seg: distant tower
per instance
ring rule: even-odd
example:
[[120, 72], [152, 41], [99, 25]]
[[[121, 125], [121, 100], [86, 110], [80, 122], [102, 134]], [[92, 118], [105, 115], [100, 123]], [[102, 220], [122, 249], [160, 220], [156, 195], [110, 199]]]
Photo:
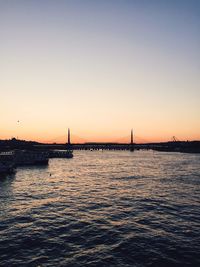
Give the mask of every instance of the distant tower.
[[133, 145], [133, 129], [131, 129], [131, 145]]
[[68, 128], [68, 145], [70, 145], [71, 144], [70, 139], [70, 128]]
[[134, 150], [133, 137], [133, 129], [131, 129], [131, 137], [130, 150], [132, 153]]

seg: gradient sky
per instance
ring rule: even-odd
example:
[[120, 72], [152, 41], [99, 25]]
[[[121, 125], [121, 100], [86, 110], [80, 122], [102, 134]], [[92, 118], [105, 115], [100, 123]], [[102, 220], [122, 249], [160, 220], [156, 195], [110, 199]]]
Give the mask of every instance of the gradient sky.
[[10, 138], [14, 136], [21, 139], [45, 141], [62, 141], [69, 126], [73, 134], [89, 141], [115, 141], [128, 135], [132, 127], [138, 140], [151, 141], [170, 140], [173, 135], [182, 140], [200, 140], [200, 1], [152, 0], [82, 0], [78, 1], [74, 0], [26, 0], [22, 1], [0, 0], [0, 9], [0, 138]]

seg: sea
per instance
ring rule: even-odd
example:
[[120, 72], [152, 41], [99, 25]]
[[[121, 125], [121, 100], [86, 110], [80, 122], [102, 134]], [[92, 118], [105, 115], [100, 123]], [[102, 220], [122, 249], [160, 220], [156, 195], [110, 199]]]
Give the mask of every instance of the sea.
[[153, 266], [157, 267], [184, 266], [200, 266], [200, 154], [192, 154], [146, 151], [74, 151], [73, 159], [50, 159], [48, 166], [34, 167], [18, 167], [15, 174], [0, 179], [0, 266], [57, 267], [61, 266], [78, 267], [104, 267], [134, 267]]

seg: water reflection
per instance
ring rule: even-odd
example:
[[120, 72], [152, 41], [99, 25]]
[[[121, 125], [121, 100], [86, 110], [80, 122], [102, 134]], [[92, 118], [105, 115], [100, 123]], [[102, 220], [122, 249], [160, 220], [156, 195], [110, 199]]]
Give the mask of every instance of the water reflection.
[[[19, 168], [14, 179], [6, 180], [10, 184], [1, 188], [1, 222], [0, 231], [2, 237], [0, 241], [1, 261], [6, 266], [17, 264], [21, 266], [25, 262], [32, 266], [42, 265], [47, 266], [111, 266], [168, 266], [185, 264], [193, 266], [199, 264], [199, 243], [197, 239], [199, 228], [199, 221], [200, 181], [199, 171], [200, 155], [169, 153], [163, 153], [148, 151], [137, 151], [133, 153], [125, 151], [113, 152], [109, 151], [99, 152], [81, 151], [75, 152], [73, 160], [57, 159], [51, 159], [47, 168]], [[8, 249], [12, 243], [12, 251]], [[13, 256], [15, 252], [18, 257]]]
[[5, 216], [9, 215], [7, 213], [10, 209], [10, 207], [12, 204], [14, 198], [13, 191], [13, 184], [15, 180], [15, 173], [7, 175], [2, 175], [0, 178], [0, 216]]

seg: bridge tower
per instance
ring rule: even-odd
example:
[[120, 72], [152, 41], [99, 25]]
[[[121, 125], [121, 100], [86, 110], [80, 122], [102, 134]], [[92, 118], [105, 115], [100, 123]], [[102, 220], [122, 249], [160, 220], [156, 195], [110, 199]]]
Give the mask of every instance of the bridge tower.
[[68, 128], [68, 143], [66, 144], [70, 145], [71, 144], [70, 137], [70, 128]]
[[70, 128], [68, 128], [67, 142], [67, 148], [68, 150], [72, 150], [72, 147], [70, 137]]
[[131, 145], [133, 145], [133, 129], [131, 129]]
[[131, 138], [130, 147], [130, 151], [133, 152], [134, 150], [133, 137], [133, 129], [131, 129]]

